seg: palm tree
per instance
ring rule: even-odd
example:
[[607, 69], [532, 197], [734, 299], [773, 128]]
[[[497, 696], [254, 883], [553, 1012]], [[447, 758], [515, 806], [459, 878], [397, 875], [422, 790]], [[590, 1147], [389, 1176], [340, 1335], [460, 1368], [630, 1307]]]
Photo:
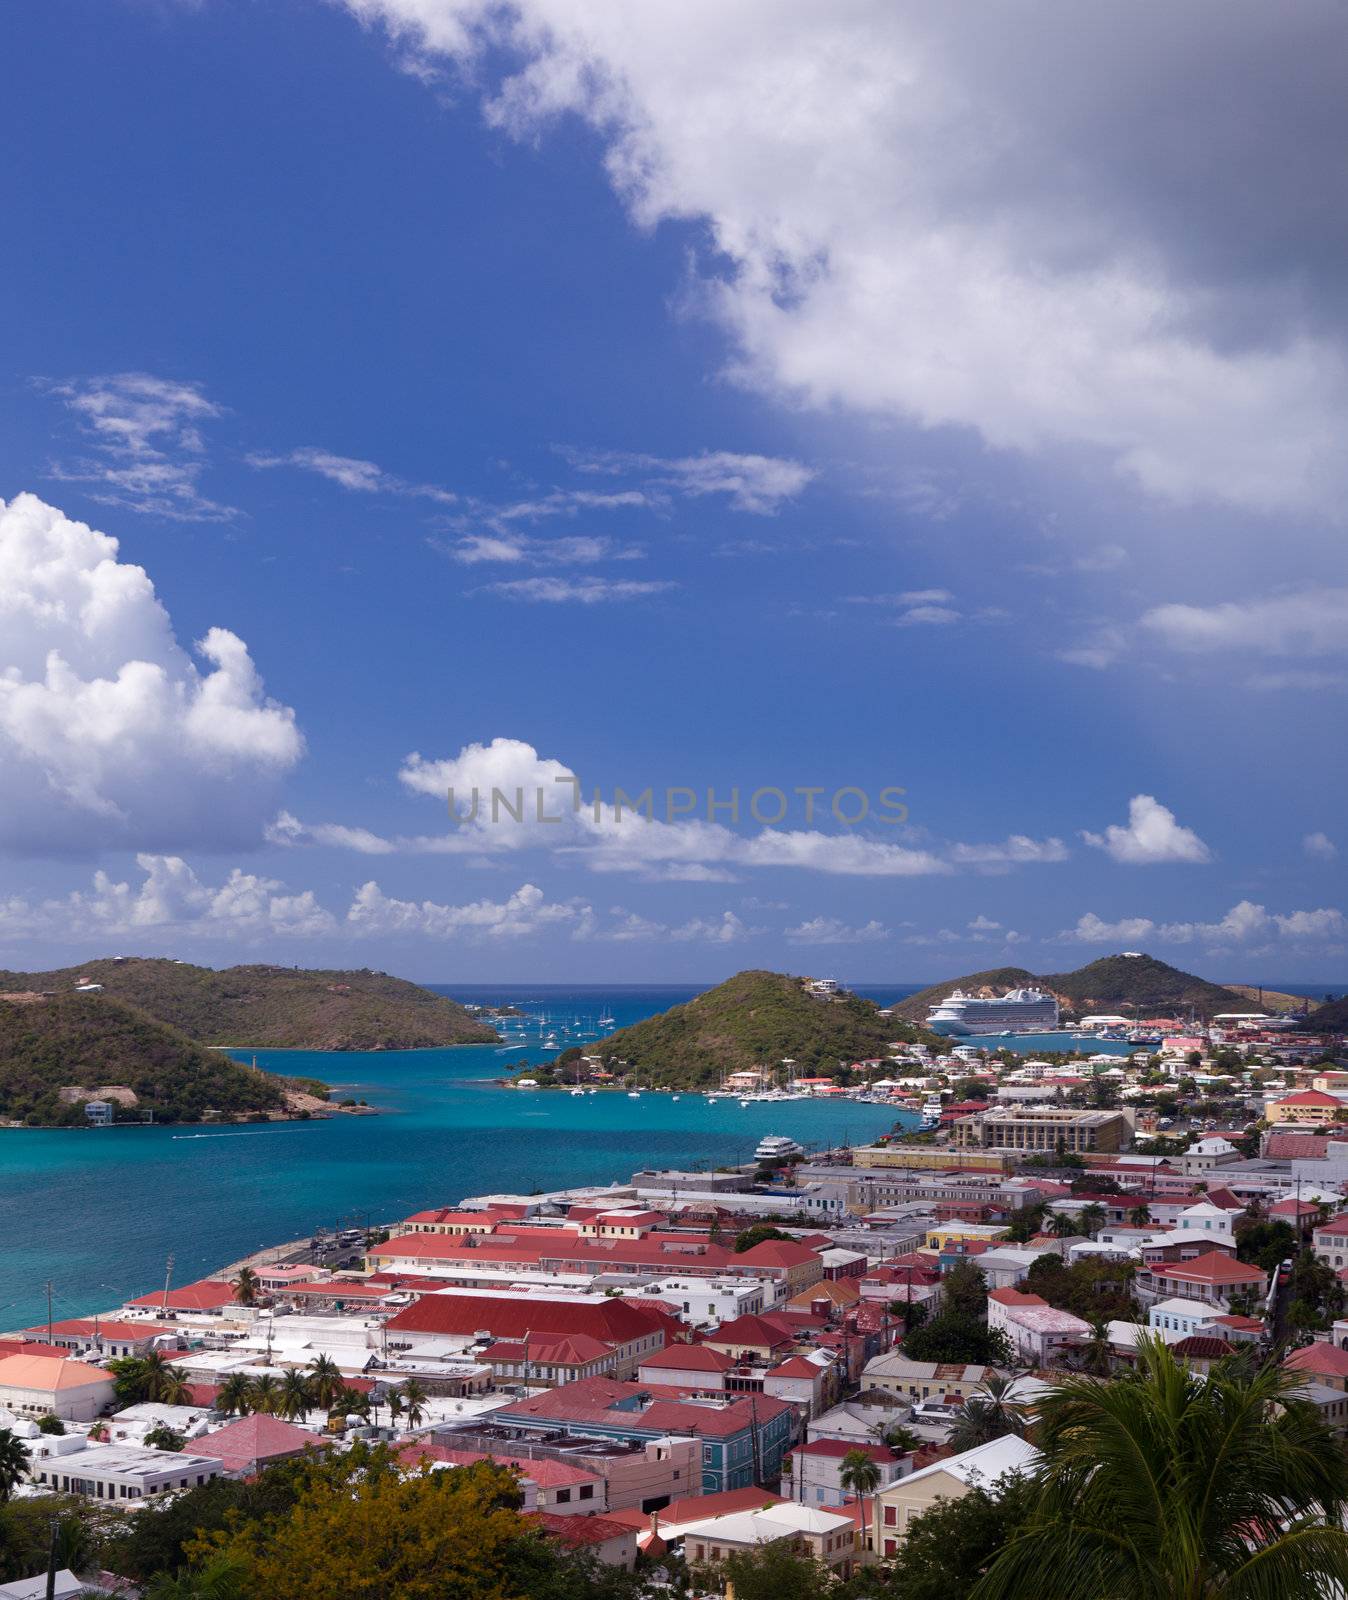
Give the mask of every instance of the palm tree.
[[252, 1409], [252, 1381], [242, 1371], [226, 1375], [219, 1387], [214, 1402], [214, 1409], [226, 1416], [244, 1416]]
[[251, 1267], [241, 1267], [232, 1282], [235, 1300], [242, 1306], [251, 1307], [257, 1303], [260, 1287], [260, 1282], [257, 1274]]
[[881, 1481], [881, 1471], [873, 1459], [864, 1449], [851, 1449], [843, 1456], [839, 1474], [839, 1482], [843, 1490], [855, 1496], [859, 1504], [861, 1512], [861, 1542], [863, 1553], [866, 1547], [866, 1499], [876, 1491]]
[[264, 1373], [253, 1380], [250, 1385], [249, 1398], [250, 1409], [256, 1413], [273, 1415], [277, 1413], [281, 1399], [281, 1385], [274, 1376]]
[[309, 1377], [315, 1405], [330, 1410], [344, 1389], [344, 1383], [336, 1363], [327, 1355], [319, 1355], [312, 1360], [309, 1367]]
[[193, 1569], [183, 1569], [176, 1574], [162, 1574], [145, 1589], [145, 1600], [247, 1600], [251, 1591], [246, 1572], [231, 1557], [219, 1555], [210, 1559], [204, 1566]]
[[402, 1383], [400, 1394], [409, 1426], [416, 1429], [425, 1417], [425, 1405], [429, 1397], [423, 1385], [413, 1378]]
[[1022, 1406], [1015, 1396], [1016, 1378], [995, 1375], [987, 1378], [966, 1398], [954, 1423], [948, 1442], [957, 1453], [974, 1448], [1010, 1434], [1024, 1436], [1029, 1421]]
[[395, 1427], [404, 1410], [403, 1399], [398, 1389], [394, 1388], [388, 1391], [386, 1399], [390, 1415], [390, 1425]]
[[173, 1366], [162, 1351], [151, 1349], [141, 1362], [143, 1400], [166, 1405], [184, 1405], [190, 1403], [190, 1393], [187, 1376], [183, 1369]]
[[9, 1428], [0, 1429], [0, 1503], [8, 1501], [14, 1489], [27, 1474], [30, 1457], [30, 1450]]
[[1149, 1205], [1142, 1203], [1130, 1209], [1128, 1216], [1129, 1223], [1138, 1227], [1144, 1227], [1151, 1223], [1152, 1219]]
[[1093, 1237], [1106, 1222], [1108, 1217], [1107, 1209], [1096, 1201], [1084, 1206], [1079, 1214], [1078, 1221], [1081, 1230], [1089, 1237]]
[[283, 1418], [293, 1421], [303, 1418], [313, 1406], [314, 1400], [311, 1382], [302, 1370], [289, 1367], [281, 1380], [277, 1402], [276, 1413]]
[[1098, 1377], [1108, 1376], [1112, 1369], [1112, 1344], [1106, 1322], [1094, 1321], [1091, 1325], [1091, 1336], [1081, 1344], [1076, 1353], [1075, 1363], [1080, 1370]]
[[971, 1600], [1004, 1600], [1029, 1594], [1047, 1600], [1281, 1600], [1282, 1596], [1339, 1594], [1348, 1584], [1348, 1535], [1342, 1523], [1348, 1504], [1348, 1461], [1317, 1412], [1299, 1396], [1297, 1375], [1270, 1364], [1223, 1361], [1203, 1377], [1188, 1370], [1156, 1337], [1139, 1340], [1135, 1373], [1123, 1382], [1071, 1376], [1038, 1403], [1038, 1495], [1035, 1509], [972, 1592]]

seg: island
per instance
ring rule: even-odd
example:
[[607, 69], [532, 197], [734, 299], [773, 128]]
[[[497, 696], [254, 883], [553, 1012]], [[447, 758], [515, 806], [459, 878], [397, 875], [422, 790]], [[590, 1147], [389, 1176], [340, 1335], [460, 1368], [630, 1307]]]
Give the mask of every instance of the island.
[[[584, 1054], [613, 1077], [644, 1086], [695, 1090], [719, 1087], [731, 1074], [762, 1071], [765, 1084], [828, 1074], [843, 1080], [857, 1061], [880, 1061], [915, 1041], [937, 1051], [949, 1050], [951, 1043], [886, 1013], [874, 1002], [843, 991], [818, 991], [805, 978], [764, 970], [746, 970], [680, 1005], [615, 1032]], [[562, 1053], [549, 1072], [534, 1066], [527, 1070], [542, 1083], [550, 1077], [566, 1080], [571, 1068], [581, 1068], [583, 1053], [576, 1049]]]
[[369, 970], [322, 970], [266, 965], [238, 966], [219, 970], [164, 958], [106, 957], [74, 967], [38, 973], [0, 972], [0, 993], [100, 994], [123, 1002], [201, 1044], [240, 1048], [300, 1049], [322, 1051], [378, 1051], [501, 1042], [496, 1030], [460, 1004], [412, 982]]

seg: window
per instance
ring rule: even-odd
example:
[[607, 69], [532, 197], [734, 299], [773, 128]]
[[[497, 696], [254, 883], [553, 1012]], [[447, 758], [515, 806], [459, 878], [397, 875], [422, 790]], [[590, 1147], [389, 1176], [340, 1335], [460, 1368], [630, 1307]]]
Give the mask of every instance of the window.
[[897, 1525], [897, 1512], [896, 1507], [886, 1504], [883, 1508], [883, 1522], [885, 1526], [892, 1527]]
[[593, 1486], [587, 1485], [581, 1485], [578, 1490], [578, 1500], [585, 1500], [592, 1499], [594, 1493]]

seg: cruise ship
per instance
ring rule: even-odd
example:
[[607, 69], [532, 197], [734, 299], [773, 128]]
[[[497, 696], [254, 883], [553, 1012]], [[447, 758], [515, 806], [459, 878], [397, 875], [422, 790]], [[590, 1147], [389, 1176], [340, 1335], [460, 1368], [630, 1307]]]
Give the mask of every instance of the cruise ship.
[[925, 1026], [933, 1032], [948, 1037], [1053, 1031], [1058, 1027], [1059, 1007], [1054, 995], [1032, 988], [1018, 988], [1009, 991], [999, 999], [967, 996], [957, 989], [930, 1010]]

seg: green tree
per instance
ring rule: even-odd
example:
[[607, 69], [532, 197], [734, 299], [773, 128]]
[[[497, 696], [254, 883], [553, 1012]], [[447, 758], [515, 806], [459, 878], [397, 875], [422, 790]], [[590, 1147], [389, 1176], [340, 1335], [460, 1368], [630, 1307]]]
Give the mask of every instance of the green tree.
[[144, 1591], [144, 1600], [252, 1600], [247, 1569], [242, 1563], [228, 1556], [218, 1555], [210, 1558], [199, 1567], [160, 1575]]
[[1040, 1231], [1045, 1213], [1045, 1203], [1039, 1202], [1034, 1204], [1020, 1206], [1011, 1213], [1007, 1228], [1007, 1236], [1008, 1242], [1019, 1244], [1027, 1243]]
[[1144, 1227], [1150, 1224], [1152, 1220], [1150, 1208], [1147, 1204], [1141, 1203], [1131, 1208], [1128, 1213], [1128, 1222], [1137, 1227]]
[[190, 1399], [187, 1376], [183, 1370], [172, 1365], [167, 1355], [159, 1350], [152, 1350], [143, 1358], [124, 1357], [106, 1363], [107, 1370], [113, 1375], [115, 1395], [124, 1406], [148, 1402], [169, 1405], [188, 1404]]
[[1012, 1434], [1023, 1437], [1027, 1426], [1026, 1413], [1016, 1397], [1016, 1379], [993, 1374], [988, 1377], [966, 1398], [954, 1423], [948, 1442], [957, 1454]]
[[[886, 1600], [968, 1600], [971, 1590], [1030, 1514], [1037, 1493], [1031, 1479], [1021, 1474], [1006, 1474], [990, 1485], [976, 1484], [959, 1499], [942, 1499], [913, 1521], [877, 1583], [870, 1570], [853, 1582], [861, 1595]], [[1036, 1589], [1025, 1590], [1025, 1600], [1037, 1597]]]
[[987, 1302], [987, 1289], [984, 1274], [973, 1261], [962, 1260], [957, 1262], [942, 1280], [942, 1313], [966, 1320], [974, 1320], [986, 1316]]
[[277, 1398], [276, 1414], [287, 1420], [295, 1421], [303, 1418], [315, 1404], [311, 1381], [302, 1369], [288, 1368], [282, 1377]]
[[755, 1550], [732, 1554], [718, 1568], [707, 1572], [707, 1577], [715, 1581], [718, 1591], [727, 1592], [732, 1584], [736, 1600], [817, 1600], [829, 1590], [831, 1580], [827, 1569], [812, 1556], [797, 1553], [788, 1539], [759, 1545]]
[[0, 1502], [7, 1502], [16, 1486], [26, 1477], [31, 1452], [11, 1429], [3, 1428], [0, 1432]]
[[1298, 1398], [1297, 1378], [1268, 1363], [1219, 1362], [1205, 1378], [1193, 1373], [1156, 1338], [1139, 1343], [1135, 1376], [1123, 1382], [1071, 1377], [1038, 1402], [1039, 1491], [1032, 1514], [973, 1590], [973, 1600], [1007, 1600], [1033, 1593], [1038, 1600], [1259, 1600], [1334, 1592], [1348, 1583], [1348, 1534], [1341, 1523], [1348, 1503], [1348, 1461], [1315, 1409]]
[[923, 1325], [909, 1330], [902, 1341], [903, 1352], [913, 1360], [986, 1365], [1011, 1365], [1015, 1357], [1005, 1334], [1001, 1329], [990, 1330], [984, 1322], [957, 1317], [943, 1312]]
[[260, 1281], [255, 1270], [246, 1266], [239, 1270], [232, 1282], [235, 1300], [242, 1306], [251, 1307], [257, 1304], [260, 1292]]
[[45, 1435], [62, 1436], [66, 1434], [65, 1425], [61, 1418], [53, 1413], [47, 1413], [38, 1419], [37, 1425], [40, 1432]]
[[147, 1447], [175, 1453], [183, 1451], [186, 1441], [185, 1436], [162, 1422], [146, 1432], [143, 1442]]
[[277, 1415], [282, 1399], [282, 1386], [275, 1376], [268, 1373], [264, 1373], [252, 1380], [249, 1390], [249, 1409], [257, 1414]]
[[226, 1375], [220, 1385], [212, 1407], [225, 1416], [240, 1416], [248, 1414], [252, 1407], [253, 1382], [245, 1373], [235, 1372]]
[[422, 1384], [415, 1379], [408, 1379], [401, 1385], [400, 1393], [408, 1425], [412, 1428], [418, 1427], [424, 1419], [426, 1402], [429, 1398], [428, 1392]]
[[867, 1501], [880, 1485], [881, 1475], [879, 1467], [869, 1454], [864, 1449], [851, 1449], [843, 1456], [840, 1467], [839, 1482], [842, 1489], [855, 1497], [860, 1507], [861, 1540], [864, 1548], [866, 1535], [866, 1511]]
[[329, 1356], [321, 1354], [312, 1360], [309, 1366], [309, 1379], [313, 1394], [314, 1404], [322, 1409], [330, 1410], [345, 1386], [337, 1365]]
[[790, 1241], [790, 1235], [766, 1223], [758, 1223], [742, 1231], [736, 1236], [733, 1248], [735, 1253], [744, 1253], [761, 1243], [772, 1241]]
[[1087, 1237], [1094, 1238], [1099, 1229], [1107, 1222], [1107, 1212], [1105, 1207], [1098, 1203], [1091, 1203], [1083, 1207], [1078, 1217], [1078, 1224]]

